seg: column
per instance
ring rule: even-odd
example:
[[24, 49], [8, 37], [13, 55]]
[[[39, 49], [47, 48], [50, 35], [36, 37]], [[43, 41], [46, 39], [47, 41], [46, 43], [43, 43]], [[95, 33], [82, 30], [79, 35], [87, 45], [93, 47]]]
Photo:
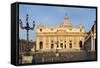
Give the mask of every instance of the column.
[[45, 44], [46, 38], [44, 36], [42, 42], [43, 40], [43, 51], [47, 50], [46, 49], [46, 42]]
[[36, 50], [39, 50], [39, 37], [36, 37]]
[[48, 42], [49, 46], [48, 45], [49, 49], [48, 47], [49, 51], [51, 48], [51, 39], [49, 35], [49, 44]]

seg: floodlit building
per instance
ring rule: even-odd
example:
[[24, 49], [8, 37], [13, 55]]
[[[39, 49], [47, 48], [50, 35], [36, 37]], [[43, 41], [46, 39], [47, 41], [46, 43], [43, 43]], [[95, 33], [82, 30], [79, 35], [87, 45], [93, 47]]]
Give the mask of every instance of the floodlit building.
[[60, 23], [57, 27], [52, 27], [54, 28], [47, 27], [42, 24], [38, 25], [36, 29], [36, 50], [39, 51], [57, 51], [55, 50], [62, 51], [73, 51], [77, 50], [78, 51], [84, 48], [84, 44], [85, 38], [87, 34], [86, 34], [84, 26], [81, 24], [77, 26], [72, 25], [68, 17], [69, 16], [65, 16], [63, 21], [61, 22]]

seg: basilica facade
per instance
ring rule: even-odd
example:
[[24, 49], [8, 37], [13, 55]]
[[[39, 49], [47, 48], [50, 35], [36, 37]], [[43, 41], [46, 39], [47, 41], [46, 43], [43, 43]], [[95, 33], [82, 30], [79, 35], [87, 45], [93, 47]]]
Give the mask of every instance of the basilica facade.
[[72, 25], [72, 23], [70, 21], [69, 17], [66, 15], [65, 15], [63, 20], [62, 20], [57, 27], [47, 27], [42, 24], [37, 25], [36, 30], [36, 51], [42, 51], [40, 52], [45, 51], [57, 51], [55, 50], [64, 51], [79, 51], [83, 49], [84, 49], [84, 45], [86, 34], [84, 26], [81, 24], [77, 25], [79, 26]]

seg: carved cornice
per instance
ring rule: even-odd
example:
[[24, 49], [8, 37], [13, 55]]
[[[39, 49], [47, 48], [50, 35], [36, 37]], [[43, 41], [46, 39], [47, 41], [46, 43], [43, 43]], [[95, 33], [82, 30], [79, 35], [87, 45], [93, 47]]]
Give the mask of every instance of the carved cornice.
[[51, 33], [37, 33], [36, 36], [82, 36], [84, 37], [88, 34], [85, 33], [81, 33], [83, 32], [79, 33], [81, 32], [70, 32], [72, 33], [68, 32], [63, 32], [65, 33], [62, 32], [58, 33], [55, 32]]

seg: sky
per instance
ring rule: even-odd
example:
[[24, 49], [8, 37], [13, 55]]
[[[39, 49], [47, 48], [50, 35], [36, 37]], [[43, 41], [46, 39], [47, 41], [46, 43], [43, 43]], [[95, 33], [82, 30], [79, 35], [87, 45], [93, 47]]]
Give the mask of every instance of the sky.
[[[30, 15], [29, 16], [29, 23], [31, 28], [32, 26], [33, 21], [35, 21], [35, 24], [44, 24], [46, 26], [50, 26], [57, 27], [64, 19], [64, 17], [67, 13], [67, 17], [68, 16], [70, 21], [72, 25], [76, 26], [82, 23], [82, 24], [85, 28], [86, 32], [88, 32], [91, 28], [94, 23], [94, 22], [96, 19], [96, 9], [92, 8], [84, 8], [80, 7], [82, 8], [70, 7], [66, 7], [50, 6], [45, 6], [41, 5], [43, 6], [37, 5], [30, 5], [20, 4], [19, 7], [19, 19], [21, 19], [23, 23], [23, 25], [24, 27], [26, 23], [25, 22], [26, 18], [26, 14]], [[26, 39], [26, 30], [22, 30], [19, 25], [19, 38], [22, 39]], [[36, 29], [32, 30], [30, 30], [29, 33], [29, 40], [30, 40], [34, 41], [35, 39], [35, 35]]]

